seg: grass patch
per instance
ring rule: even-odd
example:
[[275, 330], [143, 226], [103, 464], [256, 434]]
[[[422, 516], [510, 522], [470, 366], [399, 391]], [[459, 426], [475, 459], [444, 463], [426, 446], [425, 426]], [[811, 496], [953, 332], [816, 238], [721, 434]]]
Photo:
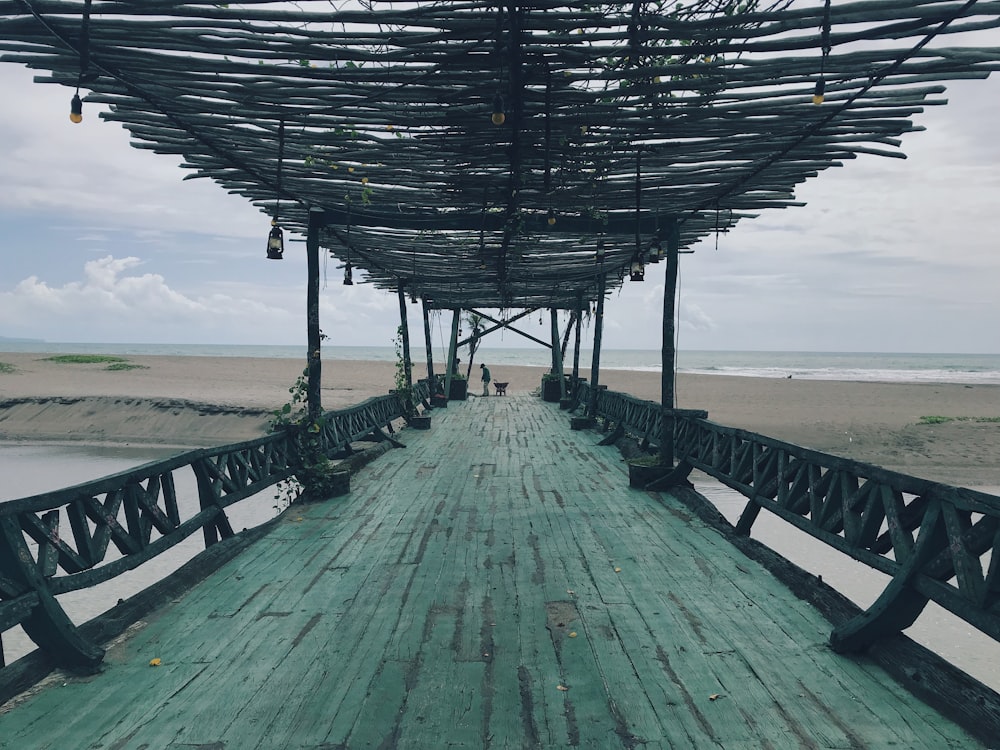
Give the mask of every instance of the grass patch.
[[110, 371], [124, 371], [140, 369], [150, 369], [146, 366], [125, 361], [110, 364], [103, 369]]
[[132, 363], [122, 357], [111, 355], [68, 354], [70, 355], [57, 355], [47, 358], [43, 361], [49, 361], [61, 364], [106, 364], [105, 370], [114, 371], [122, 371], [138, 369], [149, 369], [146, 366]]
[[0, 374], [8, 374], [16, 372], [16, 368], [12, 365], [4, 362], [0, 362]]
[[61, 364], [99, 364], [104, 363], [109, 364], [127, 362], [126, 358], [110, 355], [69, 354], [65, 355], [57, 355], [46, 358], [44, 361], [49, 361]]
[[971, 417], [963, 416], [957, 417], [935, 416], [920, 416], [918, 424], [924, 425], [941, 424], [952, 422], [994, 423], [1000, 423], [1000, 417]]

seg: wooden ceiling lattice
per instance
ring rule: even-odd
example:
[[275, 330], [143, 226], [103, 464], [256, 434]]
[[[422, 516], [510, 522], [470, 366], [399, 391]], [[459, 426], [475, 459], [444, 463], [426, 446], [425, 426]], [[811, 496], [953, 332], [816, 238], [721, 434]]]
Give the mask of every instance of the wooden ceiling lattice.
[[[612, 289], [636, 260], [676, 231], [681, 248], [767, 209], [795, 206], [794, 188], [805, 180], [861, 154], [900, 156], [900, 138], [925, 106], [942, 103], [943, 81], [984, 77], [999, 66], [1000, 48], [973, 47], [955, 33], [995, 29], [1000, 23], [1000, 2], [936, 0], [871, 0], [792, 6], [726, 1], [684, 6], [667, 2], [599, 3], [374, 2], [342, 6], [311, 0], [292, 3], [104, 2], [100, 0], [0, 0], [0, 59], [48, 71], [38, 79], [81, 88], [85, 114], [104, 104], [103, 117], [129, 129], [134, 146], [181, 157], [186, 169], [252, 201], [287, 227], [304, 233], [310, 208], [324, 210], [323, 244], [379, 287], [426, 297], [434, 307], [571, 308], [595, 298], [601, 276]], [[502, 125], [492, 122], [497, 104], [503, 111]], [[822, 78], [824, 101], [812, 103]]]

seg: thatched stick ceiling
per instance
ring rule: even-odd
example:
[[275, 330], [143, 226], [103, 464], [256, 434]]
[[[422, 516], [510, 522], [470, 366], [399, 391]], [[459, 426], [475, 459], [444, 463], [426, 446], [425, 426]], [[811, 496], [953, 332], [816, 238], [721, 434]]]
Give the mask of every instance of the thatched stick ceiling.
[[[864, 154], [899, 156], [900, 136], [919, 128], [912, 119], [927, 106], [940, 103], [946, 80], [986, 77], [1000, 62], [1000, 48], [967, 47], [953, 34], [1000, 26], [1000, 2], [874, 0], [794, 7], [743, 2], [668, 3], [592, 3], [374, 2], [337, 9], [328, 1], [213, 3], [0, 0], [0, 59], [47, 71], [41, 79], [80, 89], [86, 113], [107, 104], [102, 116], [129, 129], [135, 146], [181, 157], [190, 177], [206, 177], [252, 201], [288, 228], [304, 231], [309, 208], [325, 211], [324, 245], [387, 290], [403, 285], [440, 307], [575, 307], [578, 299], [593, 300], [602, 275], [613, 288], [636, 259], [649, 260], [650, 249], [675, 230], [682, 248], [766, 209], [795, 206], [794, 187], [823, 170]], [[813, 104], [819, 80], [825, 90], [822, 104]]]

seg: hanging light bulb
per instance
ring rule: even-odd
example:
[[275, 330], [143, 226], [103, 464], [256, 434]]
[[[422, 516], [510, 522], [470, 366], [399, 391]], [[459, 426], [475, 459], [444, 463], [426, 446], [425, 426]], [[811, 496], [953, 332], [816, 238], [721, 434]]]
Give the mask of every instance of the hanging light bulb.
[[823, 104], [825, 97], [825, 79], [821, 76], [816, 82], [812, 100], [813, 104], [818, 105]]
[[353, 285], [352, 266], [351, 262], [347, 260], [345, 267], [345, 271], [343, 283], [345, 286], [349, 286]]
[[829, 55], [832, 50], [831, 39], [831, 5], [830, 0], [824, 0], [824, 13], [822, 22], [820, 27], [821, 31], [821, 59], [820, 76], [815, 85], [812, 101], [814, 105], [819, 105], [823, 103], [825, 98], [825, 75]]
[[505, 120], [504, 105], [503, 99], [499, 93], [497, 93], [494, 98], [491, 119], [492, 123], [498, 126], [504, 124]]
[[77, 91], [74, 95], [71, 101], [70, 121], [74, 123], [79, 123], [83, 120], [82, 113], [82, 101]]
[[547, 217], [546, 221], [549, 226], [554, 226], [556, 223], [556, 216], [553, 208], [549, 208], [547, 213]]
[[267, 259], [278, 260], [283, 259], [283, 232], [278, 224], [277, 219], [272, 219], [271, 226], [267, 242]]

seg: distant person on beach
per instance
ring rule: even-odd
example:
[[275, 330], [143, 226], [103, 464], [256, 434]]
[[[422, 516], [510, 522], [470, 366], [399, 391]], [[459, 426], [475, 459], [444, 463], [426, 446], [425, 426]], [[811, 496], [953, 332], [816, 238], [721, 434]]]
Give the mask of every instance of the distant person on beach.
[[483, 387], [483, 396], [488, 396], [488, 389], [491, 379], [491, 374], [489, 369], [484, 365], [486, 364], [481, 364], [482, 377]]

